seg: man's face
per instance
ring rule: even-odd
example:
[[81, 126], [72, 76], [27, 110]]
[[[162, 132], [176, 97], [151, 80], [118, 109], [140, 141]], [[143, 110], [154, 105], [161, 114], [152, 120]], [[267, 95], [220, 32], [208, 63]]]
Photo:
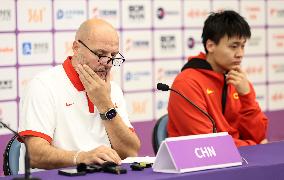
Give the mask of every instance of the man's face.
[[212, 49], [210, 53], [212, 61], [211, 65], [212, 65], [214, 70], [218, 72], [223, 73], [230, 70], [237, 68], [235, 67], [240, 67], [244, 53], [244, 49], [246, 41], [246, 38], [233, 37], [229, 38], [227, 37], [229, 36], [223, 36], [225, 37], [221, 38], [218, 44], [214, 44]]
[[[107, 61], [110, 59], [106, 57], [99, 58], [99, 56], [106, 56], [111, 57], [115, 56], [118, 52], [118, 38], [114, 36], [106, 36], [98, 35], [100, 36], [96, 36], [92, 41], [85, 40], [87, 41], [80, 40], [88, 47], [86, 47], [81, 43], [78, 41], [75, 42], [78, 47], [78, 49], [76, 53], [74, 53], [74, 57], [76, 58], [76, 64], [81, 64], [81, 65], [85, 64], [89, 66], [101, 79], [106, 80], [107, 75], [109, 74], [112, 66], [112, 62], [110, 61], [107, 65]], [[93, 52], [89, 51], [92, 50]]]

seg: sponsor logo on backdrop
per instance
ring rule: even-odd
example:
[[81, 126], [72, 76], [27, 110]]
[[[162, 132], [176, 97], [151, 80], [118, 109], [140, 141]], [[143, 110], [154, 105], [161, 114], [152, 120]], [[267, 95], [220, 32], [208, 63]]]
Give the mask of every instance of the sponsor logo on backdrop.
[[0, 54], [7, 54], [5, 53], [11, 54], [14, 50], [14, 48], [10, 47], [0, 47]]
[[284, 93], [279, 92], [272, 95], [272, 101], [277, 102], [278, 101], [282, 101], [284, 98]]
[[92, 10], [94, 17], [102, 17], [109, 18], [113, 18], [117, 17], [117, 10], [109, 9], [99, 9], [98, 7], [94, 7]]
[[249, 39], [248, 44], [250, 46], [259, 46], [261, 42], [262, 38], [263, 37], [257, 36], [253, 36]]
[[173, 11], [165, 10], [164, 8], [160, 7], [157, 9], [157, 15], [158, 19], [162, 19], [167, 15], [177, 15], [180, 13], [177, 11]]
[[280, 73], [284, 72], [284, 64], [272, 64], [272, 68], [275, 73]]
[[23, 53], [22, 51], [23, 55], [31, 55], [32, 47], [32, 46], [31, 42], [23, 42], [22, 45], [22, 49]]
[[165, 10], [164, 9], [160, 7], [160, 8], [157, 9], [157, 15], [158, 19], [163, 19], [165, 15]]
[[126, 78], [125, 76], [126, 81], [139, 80], [144, 77], [146, 76], [150, 76], [150, 72], [148, 71], [143, 71], [139, 72], [127, 72], [126, 74]]
[[129, 19], [134, 20], [144, 20], [145, 18], [145, 7], [142, 5], [131, 5], [128, 7], [129, 13]]
[[245, 11], [246, 10], [248, 14], [247, 18], [251, 19], [252, 20], [256, 20], [258, 15], [258, 13], [262, 12], [261, 11], [260, 7], [256, 6], [255, 7], [253, 6], [249, 7], [245, 7]]
[[3, 90], [12, 89], [12, 80], [0, 80], [0, 90]]
[[250, 75], [251, 74], [262, 74], [264, 70], [263, 67], [264, 66], [250, 66], [245, 68], [244, 67], [244, 72], [245, 70], [246, 74]]
[[11, 10], [9, 9], [0, 9], [0, 21], [3, 21], [1, 22], [6, 21], [11, 21]]
[[280, 18], [284, 17], [284, 9], [280, 9], [272, 8], [270, 10], [270, 15], [273, 16]]
[[158, 71], [157, 76], [157, 80], [160, 81], [166, 79], [170, 79], [176, 76], [180, 71], [178, 70], [173, 70], [161, 68], [159, 68]]
[[22, 54], [25, 55], [31, 55], [32, 53], [35, 54], [43, 54], [48, 52], [50, 47], [49, 48], [49, 44], [46, 42], [37, 42], [32, 44], [31, 42], [23, 42], [22, 45]]
[[160, 45], [161, 49], [166, 50], [172, 50], [176, 48], [176, 37], [173, 35], [170, 35], [166, 36], [161, 36], [160, 39]]
[[34, 54], [47, 53], [49, 50], [49, 44], [45, 42], [41, 42], [43, 43], [34, 43], [33, 46], [33, 50]]
[[143, 114], [147, 113], [147, 107], [146, 109], [148, 102], [148, 100], [145, 100], [141, 101], [132, 101], [131, 103], [132, 109], [132, 113], [135, 114]]
[[166, 109], [168, 104], [168, 101], [158, 100], [157, 105], [157, 109], [160, 110]]
[[275, 34], [274, 33], [273, 38], [276, 44], [275, 45], [280, 48], [284, 47], [284, 34]]
[[42, 8], [38, 9], [29, 8], [28, 11], [28, 22], [31, 23], [42, 23], [44, 18], [44, 14], [46, 10], [46, 8]]
[[126, 46], [125, 50], [128, 51], [130, 51], [132, 49], [138, 50], [145, 49], [149, 48], [149, 41], [145, 40], [133, 40], [132, 38], [128, 38], [126, 41]]
[[208, 11], [206, 10], [194, 9], [190, 9], [187, 13], [188, 18], [196, 18], [207, 17], [208, 15]]
[[187, 40], [187, 47], [190, 49], [194, 48], [195, 44], [195, 39], [193, 37], [189, 37]]
[[58, 9], [56, 14], [56, 18], [59, 20], [64, 19], [73, 19], [75, 15], [76, 16], [82, 16], [84, 15], [84, 11], [80, 9], [67, 9], [69, 10]]
[[28, 85], [28, 84], [32, 79], [33, 78], [28, 78], [23, 80], [20, 82], [20, 85], [23, 87]]
[[256, 95], [256, 97], [257, 101], [261, 101], [265, 100], [265, 96], [263, 95]]

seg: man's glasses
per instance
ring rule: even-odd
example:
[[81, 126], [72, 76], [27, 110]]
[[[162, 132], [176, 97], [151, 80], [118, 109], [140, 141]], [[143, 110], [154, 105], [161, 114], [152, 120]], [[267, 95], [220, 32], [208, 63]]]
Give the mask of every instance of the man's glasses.
[[104, 57], [105, 58], [108, 58], [106, 65], [107, 64], [111, 62], [112, 62], [112, 65], [116, 66], [120, 66], [125, 60], [124, 56], [120, 53], [118, 52], [121, 57], [118, 58], [114, 57], [110, 57], [98, 54], [94, 51], [92, 50], [85, 44], [80, 40], [77, 41], [82, 44], [85, 47], [96, 56], [98, 57], [98, 62], [102, 61]]

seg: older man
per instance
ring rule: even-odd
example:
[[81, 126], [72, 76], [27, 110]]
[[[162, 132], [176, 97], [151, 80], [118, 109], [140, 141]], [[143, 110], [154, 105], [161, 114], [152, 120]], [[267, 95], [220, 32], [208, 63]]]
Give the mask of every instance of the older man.
[[50, 169], [71, 166], [81, 163], [91, 164], [96, 163], [102, 163], [106, 161], [111, 161], [119, 164], [121, 159], [131, 156], [136, 156], [140, 146], [140, 142], [129, 121], [122, 92], [122, 90], [114, 83], [110, 81], [110, 71], [113, 65], [118, 66], [122, 64], [125, 60], [119, 52], [119, 39], [116, 30], [108, 23], [99, 19], [90, 19], [81, 24], [76, 34], [75, 40], [72, 47], [74, 55], [67, 58], [62, 65], [57, 66], [39, 74], [30, 82], [25, 95], [21, 100], [22, 105], [19, 132], [24, 137], [29, 149], [31, 165], [33, 168]]

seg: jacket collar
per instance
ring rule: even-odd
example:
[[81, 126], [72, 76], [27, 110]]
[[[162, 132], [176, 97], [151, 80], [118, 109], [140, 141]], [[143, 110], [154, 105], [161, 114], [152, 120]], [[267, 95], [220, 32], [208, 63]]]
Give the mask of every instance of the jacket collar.
[[206, 60], [206, 55], [204, 53], [200, 52], [200, 54], [196, 56], [190, 57], [188, 59], [189, 61], [185, 64], [181, 70], [182, 71], [189, 68], [200, 69], [212, 70], [213, 72], [213, 70], [211, 66]]

